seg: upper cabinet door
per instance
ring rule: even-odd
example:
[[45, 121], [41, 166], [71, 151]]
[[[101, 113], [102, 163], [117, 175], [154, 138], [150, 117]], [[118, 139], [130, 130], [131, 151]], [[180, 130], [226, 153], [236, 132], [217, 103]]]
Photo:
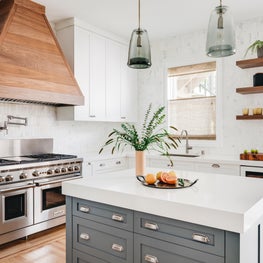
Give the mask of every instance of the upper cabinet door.
[[121, 120], [123, 121], [132, 122], [136, 122], [137, 120], [137, 110], [138, 100], [137, 93], [137, 70], [129, 68], [127, 65], [128, 55], [128, 47], [123, 45], [121, 49], [121, 103]]
[[106, 39], [96, 34], [92, 34], [90, 40], [90, 95], [89, 101], [90, 99], [90, 113], [91, 117], [94, 116], [98, 120], [104, 120], [106, 115]]
[[109, 40], [107, 41], [106, 58], [106, 112], [107, 120], [112, 121], [120, 121], [121, 111], [121, 65], [121, 47], [119, 43]]

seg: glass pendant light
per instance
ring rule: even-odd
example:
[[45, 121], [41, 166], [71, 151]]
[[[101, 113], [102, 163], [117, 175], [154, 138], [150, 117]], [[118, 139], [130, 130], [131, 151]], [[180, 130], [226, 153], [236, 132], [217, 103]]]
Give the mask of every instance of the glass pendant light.
[[236, 51], [235, 46], [235, 38], [234, 23], [227, 6], [222, 6], [222, 0], [220, 0], [220, 5], [215, 8], [212, 12], [210, 18], [208, 28], [206, 48], [206, 54], [211, 57], [217, 57], [215, 58], [229, 56], [235, 54]]
[[140, 0], [138, 0], [138, 29], [133, 30], [130, 41], [128, 59], [127, 65], [132, 68], [136, 69], [140, 69], [149, 68], [151, 65], [151, 56], [150, 45], [147, 31], [141, 28], [140, 23]]

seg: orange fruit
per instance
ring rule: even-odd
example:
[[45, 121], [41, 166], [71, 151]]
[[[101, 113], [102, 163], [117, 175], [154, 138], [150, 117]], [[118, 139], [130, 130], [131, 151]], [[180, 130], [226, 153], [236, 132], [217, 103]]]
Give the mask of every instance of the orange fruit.
[[154, 184], [157, 180], [155, 175], [153, 174], [147, 174], [145, 177], [145, 182], [149, 184]]
[[163, 183], [166, 183], [166, 177], [167, 177], [170, 175], [166, 172], [162, 172], [160, 179]]
[[159, 171], [156, 175], [156, 179], [160, 181], [161, 179], [161, 177], [162, 171]]
[[175, 171], [172, 170], [168, 172], [169, 174], [169, 175], [177, 177], [176, 176], [176, 175]]
[[171, 184], [176, 184], [177, 180], [177, 177], [172, 175], [170, 175], [166, 177], [166, 183]]

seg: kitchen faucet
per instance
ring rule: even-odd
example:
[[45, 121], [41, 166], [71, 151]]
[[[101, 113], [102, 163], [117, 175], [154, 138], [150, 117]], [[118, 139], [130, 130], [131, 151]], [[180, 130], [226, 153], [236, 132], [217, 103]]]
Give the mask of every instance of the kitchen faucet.
[[189, 146], [189, 141], [188, 134], [187, 130], [182, 130], [180, 138], [181, 137], [182, 139], [183, 133], [185, 133], [186, 145], [186, 154], [187, 154], [190, 152], [188, 151], [192, 149], [192, 146]]

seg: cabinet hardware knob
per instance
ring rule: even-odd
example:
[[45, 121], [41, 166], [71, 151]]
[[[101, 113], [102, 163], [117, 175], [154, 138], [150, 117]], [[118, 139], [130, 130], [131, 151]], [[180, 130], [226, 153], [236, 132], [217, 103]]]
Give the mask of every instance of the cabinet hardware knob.
[[113, 243], [112, 246], [112, 250], [119, 251], [117, 252], [122, 252], [124, 249], [122, 245], [117, 244]]
[[89, 234], [85, 233], [81, 233], [80, 236], [81, 239], [85, 240], [89, 240], [90, 238]]
[[116, 164], [121, 164], [121, 161], [117, 161]]
[[204, 243], [209, 243], [210, 241], [209, 237], [203, 234], [197, 233], [193, 233], [192, 235], [192, 239], [196, 241], [198, 241]]
[[79, 210], [82, 212], [87, 213], [91, 212], [90, 211], [90, 208], [85, 206], [80, 206]]
[[146, 254], [144, 258], [145, 261], [153, 263], [158, 263], [159, 262], [157, 257], [156, 257], [152, 255]]
[[158, 224], [155, 223], [145, 222], [144, 227], [149, 229], [157, 231], [159, 228]]
[[124, 221], [124, 217], [122, 215], [114, 214], [112, 216], [112, 220], [120, 222], [123, 222]]
[[220, 168], [220, 165], [218, 164], [212, 164], [211, 166], [214, 168]]
[[103, 163], [99, 164], [100, 167], [104, 167], [105, 165], [105, 163]]

